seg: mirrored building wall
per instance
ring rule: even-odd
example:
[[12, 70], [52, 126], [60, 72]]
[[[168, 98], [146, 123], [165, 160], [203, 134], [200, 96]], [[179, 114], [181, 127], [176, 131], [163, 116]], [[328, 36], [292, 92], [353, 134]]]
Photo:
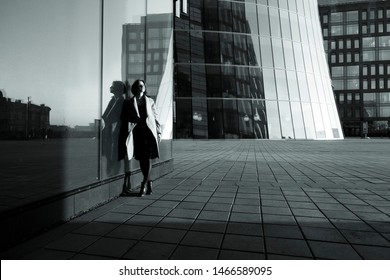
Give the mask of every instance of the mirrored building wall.
[[[122, 190], [124, 162], [117, 160], [117, 130], [121, 108], [119, 104], [126, 96], [116, 99], [109, 89], [114, 80], [131, 83], [140, 78], [145, 80], [149, 94], [155, 100], [163, 133], [160, 148], [160, 158], [154, 161], [154, 179], [172, 170], [173, 68], [173, 2], [169, 0], [117, 0], [113, 1], [101, 0], [35, 0], [0, 0], [0, 165], [2, 172], [0, 178], [0, 217], [6, 236], [2, 242], [7, 242], [74, 216], [119, 195]], [[134, 179], [134, 189], [141, 182], [138, 162], [131, 159], [129, 168]]]
[[214, 139], [337, 139], [343, 138], [338, 115], [334, 101], [327, 63], [325, 58], [318, 13], [317, 1], [307, 0], [252, 0], [242, 1], [176, 0], [175, 5], [174, 32], [175, 52], [175, 100], [174, 128], [175, 138]]

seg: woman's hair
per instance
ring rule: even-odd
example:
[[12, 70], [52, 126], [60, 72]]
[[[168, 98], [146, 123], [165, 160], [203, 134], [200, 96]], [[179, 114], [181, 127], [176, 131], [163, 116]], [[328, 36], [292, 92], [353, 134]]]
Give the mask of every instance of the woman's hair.
[[140, 79], [137, 80], [132, 84], [131, 89], [132, 94], [135, 95], [137, 94], [137, 88], [140, 82], [143, 82], [145, 86], [145, 95], [146, 93], [146, 84], [144, 80]]

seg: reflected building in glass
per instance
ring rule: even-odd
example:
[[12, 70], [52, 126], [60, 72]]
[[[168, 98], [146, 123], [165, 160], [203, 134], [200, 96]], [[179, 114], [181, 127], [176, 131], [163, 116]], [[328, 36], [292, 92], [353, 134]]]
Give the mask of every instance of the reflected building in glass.
[[337, 0], [329, 1], [319, 0], [322, 29], [324, 40], [324, 46], [326, 51], [332, 79], [337, 107], [345, 136], [388, 136], [390, 118], [390, 1], [363, 0]]
[[342, 139], [343, 135], [333, 95], [327, 62], [325, 57], [318, 13], [318, 1], [306, 0], [253, 0], [241, 1], [179, 0], [175, 3], [174, 34], [174, 43], [175, 47], [174, 62], [175, 94], [174, 137], [178, 139], [188, 138], [199, 139]]

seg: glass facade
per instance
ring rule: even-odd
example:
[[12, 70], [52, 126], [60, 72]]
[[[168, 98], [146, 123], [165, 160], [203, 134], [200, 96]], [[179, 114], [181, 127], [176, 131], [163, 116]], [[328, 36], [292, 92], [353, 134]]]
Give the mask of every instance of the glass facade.
[[176, 0], [175, 4], [174, 31], [175, 89], [174, 138], [214, 139], [339, 139], [343, 137], [333, 95], [327, 62], [325, 58], [321, 28], [319, 23], [317, 1], [307, 0], [249, 0], [245, 1], [207, 0]]
[[345, 136], [388, 136], [390, 120], [390, 105], [388, 98], [390, 91], [390, 1], [361, 1], [355, 2], [338, 0], [331, 3], [324, 1], [320, 1], [320, 18], [323, 32], [324, 44], [326, 50], [334, 88], [336, 102]]
[[[65, 214], [72, 211], [87, 211], [82, 207], [94, 207], [93, 203], [100, 203], [106, 198], [119, 195], [122, 187], [122, 180], [112, 183], [122, 178], [125, 171], [124, 162], [117, 160], [117, 140], [115, 132], [120, 112], [112, 107], [114, 99], [109, 89], [114, 80], [126, 81], [130, 84], [139, 77], [146, 81], [148, 93], [155, 101], [162, 129], [162, 141], [160, 145], [160, 158], [154, 161], [154, 170], [158, 175], [161, 166], [172, 161], [173, 77], [173, 6], [170, 0], [148, 0], [138, 1], [136, 6], [132, 0], [99, 1], [93, 0], [77, 1], [47, 0], [27, 1], [0, 0], [0, 38], [0, 148], [2, 173], [0, 180], [1, 190], [0, 211], [5, 211], [46, 199], [68, 197], [63, 205]], [[89, 190], [94, 193], [89, 197], [71, 200], [69, 196]], [[130, 170], [135, 174], [139, 169], [138, 161], [130, 160]], [[102, 124], [103, 113], [108, 113], [115, 118]], [[103, 126], [108, 132], [109, 138], [102, 137]], [[115, 194], [114, 185], [118, 187]], [[67, 203], [75, 203], [71, 207]]]

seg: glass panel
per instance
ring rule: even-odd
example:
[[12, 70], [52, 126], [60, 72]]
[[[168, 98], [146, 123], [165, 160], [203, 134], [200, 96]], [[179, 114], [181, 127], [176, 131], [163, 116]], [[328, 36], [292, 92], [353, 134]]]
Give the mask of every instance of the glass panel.
[[347, 11], [346, 13], [346, 17], [347, 21], [358, 21], [359, 18], [358, 11]]
[[238, 123], [239, 119], [237, 105], [237, 101], [233, 99], [224, 99], [223, 102], [223, 107], [224, 135], [225, 139], [239, 139], [239, 130]]
[[315, 125], [314, 123], [312, 109], [310, 103], [302, 103], [302, 109], [304, 120], [304, 122], [306, 134], [307, 139], [315, 139], [317, 138], [315, 132]]
[[281, 100], [289, 100], [288, 92], [286, 75], [285, 70], [275, 69], [275, 76], [277, 83], [276, 82], [277, 87], [277, 91], [278, 99]]
[[220, 41], [221, 59], [221, 63], [224, 64], [234, 64], [234, 53], [233, 48], [234, 50], [233, 38], [232, 34], [226, 33], [221, 33], [220, 36]]
[[176, 68], [176, 84], [177, 88], [176, 93], [178, 97], [188, 97], [192, 96], [191, 81], [191, 73], [190, 66], [188, 65], [177, 65]]
[[264, 93], [264, 84], [262, 70], [259, 68], [250, 67], [252, 68], [249, 68], [250, 80], [250, 94], [252, 98], [264, 99], [265, 98]]
[[379, 50], [379, 60], [390, 60], [390, 50]]
[[[219, 29], [220, 31], [224, 31], [231, 32], [233, 27], [232, 19], [233, 17], [232, 13], [231, 2], [228, 2], [222, 1], [218, 3], [219, 5], [219, 17], [220, 25]], [[212, 4], [215, 5], [217, 4]]]
[[[204, 43], [207, 47], [207, 51], [205, 51], [205, 62], [208, 63], [213, 63], [217, 64], [221, 63], [220, 46], [220, 39], [219, 34], [217, 34], [213, 32], [205, 32], [204, 35], [205, 43]], [[176, 53], [178, 52], [178, 48], [181, 48], [185, 46], [189, 49], [190, 47], [185, 45], [189, 44], [189, 39], [187, 43], [179, 41], [177, 37], [176, 38]], [[190, 61], [188, 60], [184, 61], [178, 61], [187, 63]]]
[[176, 110], [176, 127], [175, 131], [176, 133], [175, 138], [180, 139], [185, 139], [192, 138], [192, 125], [191, 127], [193, 117], [192, 114], [192, 104], [191, 106], [192, 101], [187, 99], [177, 99], [176, 97], [176, 102], [175, 106]]
[[281, 139], [281, 132], [278, 106], [276, 101], [266, 101], [268, 126], [269, 138], [270, 139]]
[[292, 40], [291, 34], [290, 25], [289, 15], [288, 11], [280, 10], [280, 14], [281, 24], [282, 34], [283, 38]]
[[274, 8], [269, 7], [269, 13], [271, 32], [271, 36], [277, 37], [281, 37], [281, 28], [280, 23], [279, 10]]
[[207, 122], [208, 118], [207, 113], [207, 99], [201, 98], [202, 99], [195, 98], [193, 99], [192, 100], [192, 110], [193, 114], [192, 115], [193, 137], [195, 139], [207, 139], [208, 137], [208, 127]]
[[252, 104], [251, 100], [246, 100], [240, 99], [242, 100], [238, 100], [238, 105], [239, 125], [239, 129], [240, 139], [253, 139], [254, 137], [254, 127], [252, 111]]
[[225, 97], [237, 97], [236, 82], [235, 68], [232, 66], [223, 66], [222, 68], [221, 66], [221, 71], [222, 91], [222, 96]]
[[259, 31], [260, 35], [269, 36], [270, 34], [270, 27], [269, 18], [268, 7], [266, 6], [259, 5], [257, 6], [258, 10]]
[[271, 42], [270, 38], [266, 37], [260, 37], [261, 56], [262, 64], [263, 67], [274, 67], [273, 58], [271, 46]]
[[324, 129], [323, 121], [320, 104], [316, 103], [312, 103], [313, 113], [316, 130], [316, 135], [318, 139], [325, 138], [326, 138], [325, 127]]
[[308, 102], [310, 101], [309, 93], [308, 88], [307, 81], [305, 73], [301, 72], [297, 72], [299, 88], [300, 92], [300, 95], [301, 101]]
[[282, 139], [293, 139], [295, 138], [294, 133], [291, 114], [290, 105], [288, 101], [280, 101], [279, 104], [279, 108], [280, 118], [282, 133]]
[[249, 75], [249, 71], [248, 67], [236, 67], [236, 81], [237, 97], [244, 98], [251, 98], [251, 84]]
[[297, 14], [293, 13], [290, 13], [291, 29], [292, 35], [292, 39], [299, 42], [301, 40], [300, 37], [300, 33], [298, 21], [298, 17]]
[[293, 70], [295, 70], [295, 63], [294, 59], [293, 46], [291, 41], [283, 40], [283, 44], [284, 54], [286, 65], [286, 69]]
[[298, 84], [297, 80], [297, 76], [295, 71], [287, 71], [287, 75], [288, 87], [290, 99], [292, 101], [298, 101], [300, 100]]
[[303, 116], [301, 108], [301, 104], [298, 102], [290, 102], [293, 120], [294, 128], [295, 139], [305, 139], [306, 137], [305, 129], [304, 125]]
[[235, 34], [234, 37], [234, 53], [235, 61], [234, 59], [235, 64], [240, 65], [248, 65], [248, 59], [247, 40], [248, 35], [239, 35]]
[[275, 68], [285, 68], [284, 57], [281, 39], [276, 38], [272, 38], [272, 46]]
[[[188, 63], [190, 60], [190, 45], [189, 32], [185, 31], [175, 31], [176, 41], [181, 43], [177, 44], [176, 45], [176, 58], [178, 63]], [[217, 37], [218, 39], [218, 36], [214, 36], [213, 38]], [[128, 59], [132, 59], [131, 57]]]
[[263, 69], [264, 85], [264, 90], [266, 99], [276, 99], [276, 88], [274, 70], [272, 69], [265, 68]]
[[207, 89], [207, 95], [210, 97], [221, 97], [223, 91], [221, 87], [221, 67], [219, 66], [213, 66], [208, 65], [206, 68]]
[[344, 67], [342, 66], [332, 66], [331, 69], [332, 77], [343, 77], [344, 75]]
[[268, 135], [267, 120], [266, 114], [265, 101], [261, 100], [253, 100], [252, 108], [253, 108], [254, 131], [254, 132], [256, 140], [257, 139], [268, 139]]
[[216, 99], [218, 100], [212, 100], [208, 99], [208, 134], [210, 139], [223, 139], [224, 137], [223, 113], [222, 104], [222, 100]]
[[207, 95], [206, 80], [206, 71], [205, 66], [204, 64], [200, 64], [196, 65], [192, 64], [191, 67], [191, 71], [192, 91], [192, 97], [206, 97]]
[[245, 3], [245, 9], [246, 19], [249, 25], [249, 28], [248, 33], [253, 34], [258, 34], [259, 32], [258, 20], [256, 10], [256, 5], [249, 3]]
[[331, 14], [331, 21], [332, 23], [343, 22], [344, 15], [343, 12], [334, 12], [332, 13]]

